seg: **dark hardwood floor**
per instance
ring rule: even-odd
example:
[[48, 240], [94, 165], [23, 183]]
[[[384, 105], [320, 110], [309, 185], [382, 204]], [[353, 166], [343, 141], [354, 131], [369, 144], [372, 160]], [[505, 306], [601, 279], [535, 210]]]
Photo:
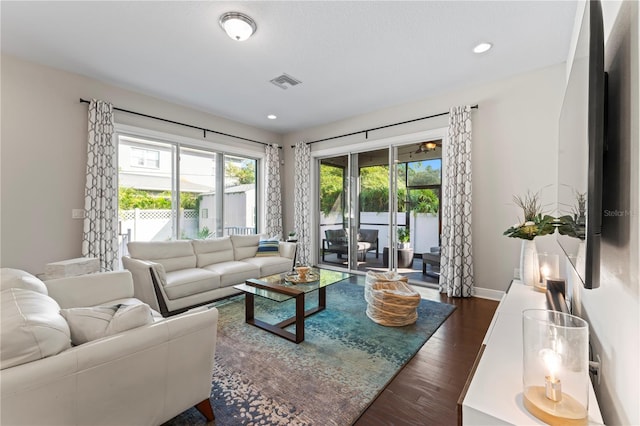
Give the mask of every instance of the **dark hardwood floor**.
[[456, 425], [458, 420], [457, 403], [496, 308], [499, 302], [477, 298], [448, 298], [434, 289], [419, 288], [422, 297], [455, 305], [457, 308], [407, 365], [398, 374], [354, 424], [358, 426], [393, 425]]

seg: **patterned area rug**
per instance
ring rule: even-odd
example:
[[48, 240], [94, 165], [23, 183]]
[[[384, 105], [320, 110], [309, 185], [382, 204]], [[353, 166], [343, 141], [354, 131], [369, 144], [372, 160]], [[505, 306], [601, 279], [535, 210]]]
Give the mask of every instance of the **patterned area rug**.
[[[327, 309], [306, 319], [305, 324], [305, 341], [299, 344], [293, 343], [244, 322], [244, 296], [238, 296], [218, 304], [219, 314], [218, 336], [211, 398], [216, 418], [215, 425], [350, 425], [356, 420], [395, 375], [414, 355], [454, 310], [454, 306], [422, 299], [418, 309], [419, 317], [415, 324], [399, 328], [385, 327], [374, 323], [365, 315], [364, 276], [357, 276], [327, 288]], [[279, 303], [256, 297], [256, 317], [273, 323], [291, 316], [294, 310], [294, 301]], [[193, 408], [165, 423], [170, 426], [207, 424], [204, 417]], [[313, 293], [308, 296], [308, 305], [318, 304]]]

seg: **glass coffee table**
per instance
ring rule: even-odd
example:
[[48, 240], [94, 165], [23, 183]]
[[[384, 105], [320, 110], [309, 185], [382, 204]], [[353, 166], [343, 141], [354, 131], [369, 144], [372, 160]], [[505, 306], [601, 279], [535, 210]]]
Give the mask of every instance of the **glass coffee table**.
[[[319, 268], [312, 268], [309, 273], [309, 277], [305, 280], [301, 280], [295, 273], [285, 273], [268, 276], [257, 279], [251, 279], [242, 284], [233, 287], [241, 291], [245, 293], [245, 322], [296, 343], [304, 341], [304, 318], [326, 309], [326, 287], [349, 278], [351, 274]], [[295, 299], [295, 315], [276, 324], [270, 324], [255, 318], [254, 313], [254, 305], [255, 295], [279, 302]], [[318, 306], [305, 311], [305, 294], [313, 292], [318, 290]], [[295, 333], [285, 330], [285, 328], [295, 323]]]

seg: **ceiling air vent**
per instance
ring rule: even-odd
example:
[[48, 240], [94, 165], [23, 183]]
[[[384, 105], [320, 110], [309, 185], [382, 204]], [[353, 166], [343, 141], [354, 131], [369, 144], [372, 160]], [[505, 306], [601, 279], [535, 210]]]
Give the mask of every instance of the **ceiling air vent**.
[[283, 74], [269, 81], [278, 87], [285, 90], [288, 89], [288, 85], [292, 87], [297, 85], [301, 83], [301, 81], [287, 74]]

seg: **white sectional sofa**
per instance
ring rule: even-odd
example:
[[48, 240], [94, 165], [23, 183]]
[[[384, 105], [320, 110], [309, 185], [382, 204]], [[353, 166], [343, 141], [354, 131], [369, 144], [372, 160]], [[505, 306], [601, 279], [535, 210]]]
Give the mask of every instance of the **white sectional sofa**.
[[[1, 271], [0, 402], [1, 406], [0, 425], [159, 425], [195, 405], [210, 421], [213, 417], [210, 399], [219, 312], [214, 308], [201, 307], [166, 320], [135, 298], [132, 277], [128, 271], [91, 274], [43, 282], [27, 272], [3, 267]], [[80, 336], [79, 330], [97, 332], [107, 324], [100, 337], [72, 346], [72, 340]], [[103, 314], [111, 309], [115, 312], [142, 312], [143, 316], [130, 317], [118, 316], [118, 327], [106, 332], [115, 322], [117, 313], [110, 319]]]
[[129, 256], [123, 256], [123, 266], [133, 274], [135, 296], [166, 316], [182, 312], [187, 309], [238, 293], [233, 286], [244, 282], [249, 279], [285, 272], [292, 270], [296, 249], [296, 243], [262, 240], [260, 235], [234, 235], [225, 237], [203, 240], [182, 240], [158, 242], [132, 242], [128, 244]]

